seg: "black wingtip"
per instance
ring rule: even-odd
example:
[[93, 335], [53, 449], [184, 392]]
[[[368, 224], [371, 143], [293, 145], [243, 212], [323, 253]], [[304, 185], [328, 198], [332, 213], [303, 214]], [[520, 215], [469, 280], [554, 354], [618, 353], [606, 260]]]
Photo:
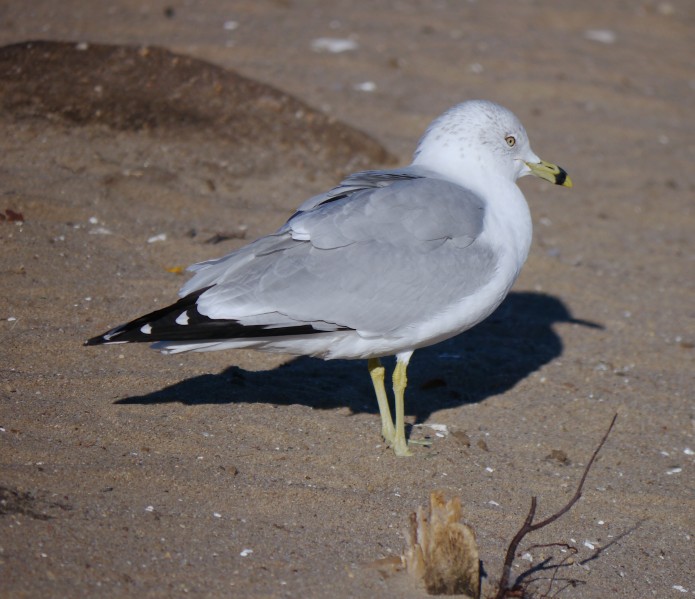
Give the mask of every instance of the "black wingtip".
[[[328, 330], [309, 323], [291, 323], [284, 327], [257, 325], [244, 325], [233, 319], [213, 319], [198, 312], [196, 304], [197, 300], [209, 287], [191, 293], [173, 304], [145, 315], [85, 341], [84, 346], [141, 342], [155, 343], [160, 341], [173, 342], [212, 342], [220, 340], [245, 339], [310, 335], [349, 329], [348, 327], [333, 325]], [[178, 322], [183, 316], [186, 322]]]
[[83, 342], [83, 346], [93, 346], [107, 344], [123, 343], [128, 341], [118, 339], [117, 337], [127, 325], [121, 325], [102, 334], [89, 339]]
[[[210, 287], [206, 287], [192, 293], [173, 304], [152, 312], [109, 330], [102, 334], [89, 339], [84, 342], [83, 346], [93, 346], [105, 344], [118, 344], [134, 342], [154, 342], [164, 340], [169, 340], [169, 333], [171, 333], [171, 326], [167, 326], [160, 336], [158, 331], [152, 331], [152, 325], [158, 326], [158, 321], [163, 320], [165, 325], [173, 325], [170, 321], [182, 311], [195, 306], [197, 299]], [[144, 326], [151, 330], [146, 333], [142, 331]]]

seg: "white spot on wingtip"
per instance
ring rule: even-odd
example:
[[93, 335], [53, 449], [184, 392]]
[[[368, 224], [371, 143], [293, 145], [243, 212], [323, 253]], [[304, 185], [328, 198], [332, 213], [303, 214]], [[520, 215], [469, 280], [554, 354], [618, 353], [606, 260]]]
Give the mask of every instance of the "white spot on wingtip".
[[189, 321], [188, 311], [184, 311], [175, 320], [176, 324], [181, 325], [187, 325]]
[[116, 332], [111, 332], [103, 335], [102, 339], [103, 338], [104, 342], [117, 343], [125, 343], [125, 341], [116, 341], [112, 342], [111, 339], [121, 331], [114, 331]]
[[144, 334], [148, 334], [148, 335], [152, 333], [152, 327], [149, 323], [144, 325], [140, 328], [140, 331]]

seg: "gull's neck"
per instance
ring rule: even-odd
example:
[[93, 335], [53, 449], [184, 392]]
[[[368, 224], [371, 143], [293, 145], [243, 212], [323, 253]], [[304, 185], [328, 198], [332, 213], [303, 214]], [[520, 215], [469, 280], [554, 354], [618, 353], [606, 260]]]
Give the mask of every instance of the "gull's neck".
[[[471, 191], [488, 202], [493, 210], [498, 199], [509, 194], [499, 192], [513, 187], [519, 190], [511, 174], [504, 172], [500, 173], [488, 167], [483, 157], [479, 155], [449, 152], [445, 146], [441, 149], [430, 149], [426, 146], [421, 146], [415, 154], [412, 165], [425, 168], [436, 173], [442, 178]], [[491, 193], [494, 188], [498, 193]]]
[[422, 151], [417, 153], [413, 161], [413, 165], [429, 169], [449, 181], [471, 191], [486, 202], [486, 227], [491, 239], [499, 240], [504, 247], [509, 250], [519, 270], [527, 257], [530, 247], [532, 235], [532, 223], [528, 205], [521, 191], [510, 174], [505, 172], [499, 173], [487, 167], [481, 159], [459, 155], [452, 157], [451, 153]]

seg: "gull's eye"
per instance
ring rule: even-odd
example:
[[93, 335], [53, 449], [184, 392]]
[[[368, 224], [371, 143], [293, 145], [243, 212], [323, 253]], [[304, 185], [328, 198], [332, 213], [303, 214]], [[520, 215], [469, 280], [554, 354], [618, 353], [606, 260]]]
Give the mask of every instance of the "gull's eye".
[[510, 135], [505, 137], [505, 140], [507, 144], [510, 148], [515, 146], [516, 142], [516, 138], [513, 136]]

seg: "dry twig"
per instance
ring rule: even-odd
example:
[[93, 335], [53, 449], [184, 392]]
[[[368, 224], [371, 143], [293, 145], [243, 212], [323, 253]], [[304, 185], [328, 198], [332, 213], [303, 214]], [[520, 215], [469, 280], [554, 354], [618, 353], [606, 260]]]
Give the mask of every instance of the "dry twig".
[[510, 596], [518, 596], [517, 589], [509, 588], [509, 583], [513, 561], [519, 545], [525, 536], [532, 532], [549, 525], [570, 510], [573, 505], [581, 498], [584, 484], [590, 469], [609, 435], [617, 418], [617, 414], [615, 414], [609, 427], [585, 468], [575, 494], [565, 506], [544, 520], [534, 524], [533, 520], [535, 516], [537, 504], [537, 497], [532, 497], [530, 509], [522, 526], [509, 544], [505, 558], [502, 574], [495, 599], [503, 599]]

